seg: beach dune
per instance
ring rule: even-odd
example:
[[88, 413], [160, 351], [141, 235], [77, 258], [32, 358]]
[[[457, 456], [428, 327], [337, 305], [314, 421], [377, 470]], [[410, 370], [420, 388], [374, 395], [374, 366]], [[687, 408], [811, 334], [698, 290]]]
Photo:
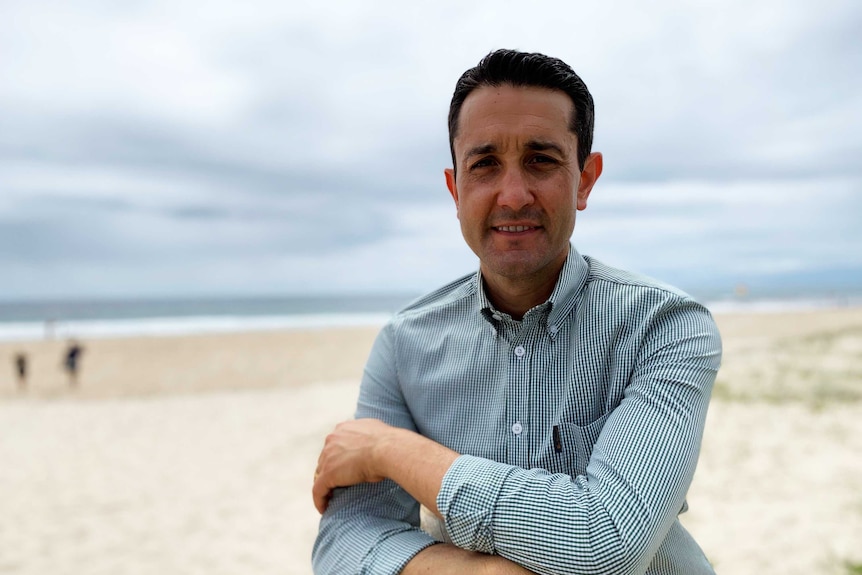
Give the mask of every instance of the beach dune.
[[[377, 331], [376, 327], [169, 337], [84, 340], [79, 387], [71, 390], [61, 366], [65, 341], [9, 342], [0, 343], [0, 360], [8, 365], [7, 377], [0, 377], [0, 573], [27, 574], [273, 573], [307, 575], [318, 518], [310, 497], [312, 474], [324, 436], [339, 421], [352, 416], [362, 368]], [[721, 315], [717, 318], [724, 337], [725, 357], [710, 409], [700, 464], [688, 498], [691, 510], [682, 519], [722, 574], [858, 573], [862, 566], [862, 343], [862, 308], [803, 312]], [[28, 354], [32, 373], [25, 392], [16, 390], [12, 357], [21, 350]]]

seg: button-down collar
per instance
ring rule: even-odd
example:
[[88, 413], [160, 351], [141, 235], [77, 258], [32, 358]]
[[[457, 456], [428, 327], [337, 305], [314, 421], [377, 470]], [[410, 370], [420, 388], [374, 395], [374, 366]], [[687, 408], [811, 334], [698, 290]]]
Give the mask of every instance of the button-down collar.
[[[547, 332], [553, 340], [559, 330], [559, 325], [572, 311], [588, 276], [589, 267], [587, 263], [574, 246], [570, 245], [570, 250], [559, 275], [553, 291], [547, 301], [529, 310], [524, 316], [533, 313], [547, 313]], [[503, 312], [496, 310], [488, 298], [484, 288], [481, 271], [477, 271], [474, 277], [474, 283], [477, 295], [478, 310], [485, 319], [493, 325], [498, 321], [511, 320], [511, 316]]]

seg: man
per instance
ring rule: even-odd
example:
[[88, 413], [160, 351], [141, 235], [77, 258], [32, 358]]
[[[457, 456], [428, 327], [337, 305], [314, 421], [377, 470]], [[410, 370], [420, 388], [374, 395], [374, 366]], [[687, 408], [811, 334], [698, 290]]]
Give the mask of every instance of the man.
[[[323, 515], [312, 559], [317, 574], [512, 573], [637, 573], [694, 575], [713, 572], [701, 550], [677, 520], [696, 466], [710, 391], [720, 360], [720, 337], [707, 310], [679, 291], [649, 279], [612, 268], [578, 253], [570, 243], [577, 210], [583, 210], [602, 169], [602, 155], [592, 152], [593, 100], [580, 78], [563, 61], [545, 56], [502, 50], [491, 53], [459, 79], [450, 109], [449, 127], [453, 166], [445, 175], [466, 242], [480, 259], [480, 269], [411, 304], [382, 329], [371, 353], [362, 382], [355, 420], [340, 424], [327, 439], [315, 475], [313, 498]], [[419, 528], [419, 503], [438, 516], [449, 543], [438, 542]]]
[[27, 356], [25, 352], [20, 352], [15, 355], [15, 365], [17, 376], [18, 388], [21, 392], [26, 389], [27, 370]]
[[78, 370], [80, 358], [83, 351], [83, 349], [77, 341], [72, 340], [69, 343], [64, 360], [64, 366], [69, 376], [70, 387], [74, 388], [77, 387], [78, 381]]

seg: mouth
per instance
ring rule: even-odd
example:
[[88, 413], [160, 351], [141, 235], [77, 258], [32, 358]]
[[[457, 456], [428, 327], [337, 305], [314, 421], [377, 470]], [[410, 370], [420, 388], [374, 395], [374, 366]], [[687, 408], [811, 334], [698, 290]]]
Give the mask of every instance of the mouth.
[[493, 226], [492, 229], [497, 232], [512, 233], [520, 233], [534, 231], [540, 229], [540, 226], [520, 225], [507, 225], [503, 226]]

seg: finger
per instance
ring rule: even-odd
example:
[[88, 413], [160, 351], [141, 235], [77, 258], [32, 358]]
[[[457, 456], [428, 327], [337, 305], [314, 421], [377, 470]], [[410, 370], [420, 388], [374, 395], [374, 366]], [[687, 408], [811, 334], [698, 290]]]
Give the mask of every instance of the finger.
[[331, 494], [331, 489], [319, 478], [319, 474], [316, 472], [312, 493], [315, 507], [321, 515], [326, 510]]

